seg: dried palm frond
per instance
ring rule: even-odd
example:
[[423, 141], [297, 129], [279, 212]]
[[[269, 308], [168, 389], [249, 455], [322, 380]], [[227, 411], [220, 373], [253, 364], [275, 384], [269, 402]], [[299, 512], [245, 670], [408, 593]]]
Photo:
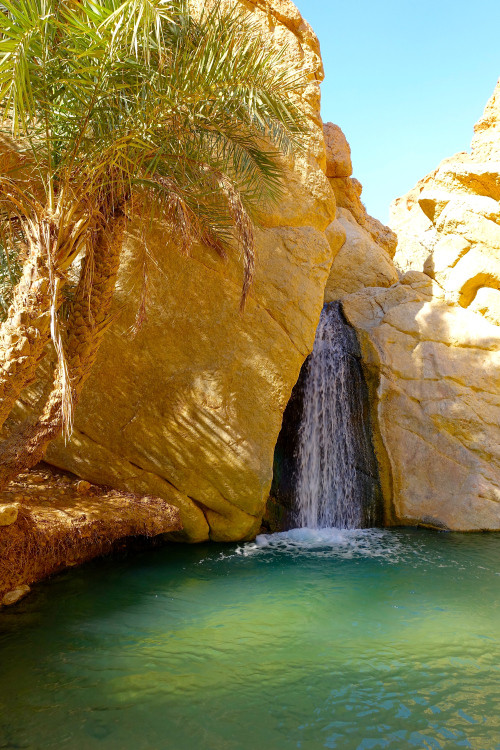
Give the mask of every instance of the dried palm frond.
[[[249, 14], [236, 6], [227, 8], [221, 1], [205, 5], [196, 17], [184, 0], [3, 0], [0, 15], [0, 117], [9, 134], [0, 138], [0, 212], [0, 279], [16, 280], [15, 261], [36, 244], [50, 273], [50, 287], [39, 314], [49, 313], [64, 394], [63, 420], [67, 431], [71, 428], [72, 375], [64, 358], [68, 321], [60, 312], [63, 288], [77, 259], [85, 255], [80, 290], [90, 300], [93, 289], [93, 254], [105, 251], [95, 241], [132, 200], [143, 214], [162, 220], [186, 255], [194, 242], [206, 244], [224, 258], [237, 247], [243, 261], [242, 310], [248, 297], [255, 268], [253, 218], [261, 201], [279, 201], [287, 162], [299, 150], [307, 125], [297, 102], [308, 81], [287, 62], [287, 48], [267, 44]], [[143, 289], [136, 326], [145, 319], [148, 282], [147, 253], [143, 265]], [[5, 290], [3, 306], [9, 304], [8, 286]], [[92, 328], [92, 315], [85, 323]]]

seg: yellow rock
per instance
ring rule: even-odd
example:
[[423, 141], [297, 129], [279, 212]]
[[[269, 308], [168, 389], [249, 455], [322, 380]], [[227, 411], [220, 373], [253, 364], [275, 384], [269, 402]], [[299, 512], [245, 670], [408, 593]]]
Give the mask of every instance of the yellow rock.
[[361, 200], [362, 186], [358, 180], [351, 177], [352, 167], [350, 156], [350, 147], [341, 129], [332, 123], [325, 123], [323, 128], [326, 150], [326, 172], [338, 206], [348, 210], [358, 224], [371, 234], [373, 241], [382, 247], [392, 258], [396, 249], [397, 238], [392, 230], [373, 217], [368, 215], [365, 207]]
[[472, 155], [462, 153], [446, 160], [410, 192], [393, 204], [391, 224], [400, 237], [394, 262], [405, 275], [390, 289], [368, 289], [344, 298], [344, 311], [360, 339], [372, 400], [377, 455], [380, 462], [387, 518], [394, 523], [419, 523], [459, 530], [500, 529], [500, 233], [499, 92], [498, 87], [474, 136]]
[[349, 210], [342, 208], [337, 208], [337, 222], [343, 230], [345, 235], [345, 240], [340, 250], [336, 253], [325, 291], [325, 302], [341, 299], [346, 295], [367, 287], [378, 286], [390, 286], [398, 281], [398, 275], [394, 265], [389, 255], [385, 249], [374, 241], [372, 235], [357, 222]]
[[19, 509], [19, 503], [14, 503], [10, 504], [0, 504], [0, 527], [12, 525], [17, 520]]
[[475, 133], [472, 143], [472, 154], [475, 159], [481, 161], [483, 160], [500, 161], [500, 78], [499, 78], [494, 92], [485, 109], [483, 116], [476, 124], [474, 129]]
[[476, 128], [471, 155], [462, 152], [443, 161], [435, 171], [418, 183], [416, 187], [405, 196], [395, 201], [392, 207], [391, 224], [398, 234], [399, 240], [395, 261], [401, 272], [411, 268], [423, 270], [440, 284], [447, 299], [466, 307], [474, 305], [473, 309], [490, 319], [496, 320], [497, 312], [489, 308], [490, 301], [496, 307], [496, 294], [481, 292], [479, 303], [474, 302], [477, 295], [482, 289], [500, 289], [500, 164], [497, 146], [500, 141], [499, 112], [499, 84]]
[[382, 471], [388, 518], [395, 523], [421, 523], [461, 530], [500, 529], [500, 327], [493, 325], [478, 314], [445, 301], [436, 285], [424, 285], [417, 280], [410, 284], [399, 284], [389, 290], [372, 289], [347, 297], [342, 304], [347, 318], [356, 329], [360, 340], [372, 397], [377, 453]]
[[372, 217], [368, 215], [361, 199], [362, 187], [358, 180], [351, 177], [352, 169], [350, 148], [345, 136], [340, 128], [332, 123], [326, 123], [323, 127], [326, 149], [326, 170], [337, 204], [336, 218], [326, 230], [326, 235], [333, 252], [333, 263], [325, 291], [325, 302], [340, 299], [346, 295], [370, 286], [389, 286], [397, 282], [398, 274], [392, 260], [396, 246], [397, 238], [391, 230]]
[[346, 232], [342, 223], [337, 219], [329, 225], [325, 231], [325, 235], [328, 241], [333, 254], [333, 259], [335, 259], [346, 240]]
[[329, 122], [324, 124], [323, 128], [326, 148], [326, 176], [330, 178], [337, 177], [350, 177], [352, 173], [351, 150], [344, 133], [338, 125]]
[[[310, 130], [303, 153], [291, 162], [286, 194], [278, 206], [261, 206], [261, 228], [256, 231], [257, 268], [255, 281], [244, 314], [239, 312], [243, 265], [235, 252], [225, 264], [211, 248], [195, 247], [188, 258], [169, 239], [164, 227], [135, 221], [126, 240], [115, 300], [115, 310], [121, 312], [105, 337], [94, 371], [87, 384], [75, 416], [75, 431], [68, 445], [61, 438], [48, 448], [47, 460], [91, 482], [163, 498], [180, 509], [186, 539], [227, 541], [250, 538], [258, 532], [271, 481], [274, 449], [285, 408], [306, 356], [311, 351], [336, 244], [340, 246], [343, 236], [341, 227], [331, 228], [336, 216], [335, 199], [327, 178], [319, 86], [324, 74], [317, 38], [291, 1], [242, 3], [261, 27], [263, 36], [285, 50], [290, 65], [307, 70], [308, 83], [301, 95], [301, 106], [309, 118]], [[146, 320], [135, 336], [133, 330], [140, 303], [145, 245], [154, 260], [149, 265]], [[19, 416], [30, 406], [27, 400], [19, 408]]]
[[324, 234], [310, 227], [261, 230], [257, 232], [259, 259], [255, 289], [242, 316], [238, 311], [240, 292], [240, 270], [236, 262], [224, 264], [199, 247], [188, 259], [175, 246], [166, 246], [162, 228], [148, 233], [147, 246], [158, 264], [148, 292], [148, 320], [133, 339], [130, 333], [140, 300], [140, 269], [136, 260], [141, 240], [141, 228], [137, 227], [137, 238], [131, 233], [121, 270], [116, 306], [123, 311], [103, 343], [99, 359], [78, 407], [73, 438], [67, 446], [61, 439], [49, 448], [48, 460], [93, 482], [162, 497], [181, 509], [183, 522], [190, 540], [200, 541], [209, 536], [219, 540], [243, 538], [255, 534], [271, 482], [273, 452], [283, 412], [305, 357], [312, 347], [332, 254]]
[[84, 480], [79, 480], [76, 485], [76, 489], [77, 493], [83, 495], [88, 494], [88, 493], [91, 488], [91, 484], [88, 482]]
[[[335, 218], [335, 200], [326, 177], [326, 154], [320, 110], [320, 83], [325, 79], [318, 38], [291, 0], [238, 0], [261, 30], [262, 38], [283, 50], [285, 61], [290, 70], [299, 69], [307, 76], [307, 85], [298, 97], [301, 108], [308, 117], [310, 129], [303, 152], [290, 160], [288, 164], [291, 170], [287, 178], [287, 192], [277, 205], [261, 206], [261, 221], [266, 226], [289, 226], [294, 227], [311, 226], [323, 231]], [[207, 4], [206, 0], [192, 0], [192, 8], [201, 8]], [[225, 0], [229, 5], [232, 0]]]
[[479, 289], [470, 307], [472, 311], [480, 313], [495, 325], [500, 326], [500, 291], [493, 288], [484, 287]]
[[18, 602], [27, 595], [30, 591], [30, 587], [27, 585], [22, 585], [5, 594], [2, 599], [1, 604], [4, 606], [10, 606]]

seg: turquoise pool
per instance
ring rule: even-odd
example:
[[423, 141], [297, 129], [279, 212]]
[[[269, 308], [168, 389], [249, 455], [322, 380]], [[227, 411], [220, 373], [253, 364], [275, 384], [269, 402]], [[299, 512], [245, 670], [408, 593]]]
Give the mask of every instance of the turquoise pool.
[[103, 560], [65, 573], [35, 588], [35, 593], [15, 608], [0, 613], [0, 748], [95, 750], [268, 750], [335, 748], [342, 750], [453, 748], [500, 749], [500, 534], [464, 535], [417, 530], [301, 532], [262, 538], [247, 545], [168, 546], [118, 560]]

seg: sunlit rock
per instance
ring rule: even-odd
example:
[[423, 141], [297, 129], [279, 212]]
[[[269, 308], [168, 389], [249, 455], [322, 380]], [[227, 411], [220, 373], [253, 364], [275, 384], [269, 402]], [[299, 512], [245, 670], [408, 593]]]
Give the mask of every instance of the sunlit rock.
[[21, 585], [10, 591], [3, 596], [1, 603], [4, 606], [10, 606], [17, 603], [23, 598], [30, 592], [30, 587], [27, 585]]
[[388, 521], [395, 523], [418, 523], [460, 530], [500, 529], [500, 170], [499, 85], [476, 129], [471, 154], [461, 153], [445, 161], [405, 196], [394, 202], [391, 224], [399, 238], [395, 261], [401, 272], [408, 271], [392, 289], [367, 289], [344, 299], [343, 308], [348, 319], [358, 332], [372, 396], [372, 411]]
[[[271, 482], [274, 449], [285, 408], [305, 358], [312, 348], [334, 252], [324, 232], [336, 218], [335, 199], [326, 175], [326, 158], [320, 110], [320, 84], [324, 72], [317, 37], [290, 1], [257, 2], [243, 4], [261, 28], [263, 37], [283, 49], [290, 66], [300, 66], [307, 74], [307, 83], [299, 103], [311, 126], [303, 150], [290, 162], [285, 193], [280, 203], [261, 205], [261, 227], [256, 233], [257, 265], [256, 279], [244, 314], [239, 312], [243, 265], [235, 252], [226, 264], [209, 248], [195, 247], [188, 258], [162, 227], [135, 220], [127, 238], [115, 301], [116, 320], [106, 336], [96, 365], [78, 406], [72, 440], [66, 445], [62, 439], [51, 445], [46, 458], [56, 465], [72, 471], [89, 482], [163, 498], [180, 509], [186, 537], [190, 541], [243, 539], [257, 534]], [[136, 334], [134, 326], [145, 289], [146, 317]]]
[[0, 526], [8, 526], [16, 522], [18, 516], [19, 508], [19, 503], [13, 503], [9, 504], [0, 504]]

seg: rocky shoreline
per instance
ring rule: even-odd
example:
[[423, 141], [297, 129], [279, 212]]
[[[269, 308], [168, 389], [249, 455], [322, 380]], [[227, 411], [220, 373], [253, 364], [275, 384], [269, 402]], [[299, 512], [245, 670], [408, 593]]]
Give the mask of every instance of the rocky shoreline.
[[147, 496], [142, 497], [83, 482], [73, 475], [42, 464], [32, 471], [21, 476], [0, 494], [0, 605], [7, 606], [15, 603], [28, 593], [32, 584], [62, 570], [110, 553], [121, 542], [135, 538], [152, 539], [164, 534], [182, 530], [178, 510], [160, 498]]

